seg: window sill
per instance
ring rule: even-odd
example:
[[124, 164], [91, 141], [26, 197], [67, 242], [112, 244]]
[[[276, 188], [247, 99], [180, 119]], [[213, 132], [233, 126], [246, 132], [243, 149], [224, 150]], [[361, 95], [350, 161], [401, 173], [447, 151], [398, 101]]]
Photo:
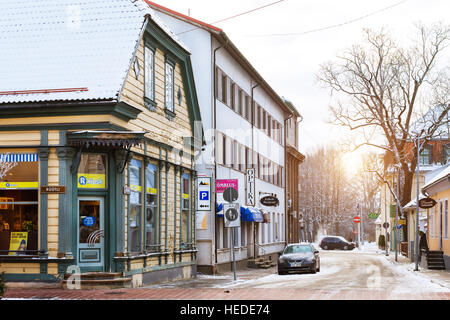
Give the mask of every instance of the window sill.
[[155, 112], [156, 111], [157, 103], [154, 101], [146, 97], [144, 97], [144, 103], [145, 107], [146, 107], [151, 111]]
[[173, 119], [174, 119], [176, 115], [175, 112], [174, 112], [167, 108], [165, 108], [164, 111], [166, 115], [166, 117], [169, 121], [173, 121]]

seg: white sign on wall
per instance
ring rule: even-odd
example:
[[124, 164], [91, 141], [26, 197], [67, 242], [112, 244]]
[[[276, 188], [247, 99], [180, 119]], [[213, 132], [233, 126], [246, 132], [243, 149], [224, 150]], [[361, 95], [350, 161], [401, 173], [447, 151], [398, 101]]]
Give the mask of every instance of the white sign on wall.
[[247, 169], [246, 172], [246, 205], [249, 206], [255, 206], [255, 169], [251, 168], [253, 169]]
[[212, 195], [211, 182], [211, 178], [209, 177], [198, 177], [196, 182], [197, 188], [197, 201], [196, 210], [199, 211], [211, 211], [211, 201]]

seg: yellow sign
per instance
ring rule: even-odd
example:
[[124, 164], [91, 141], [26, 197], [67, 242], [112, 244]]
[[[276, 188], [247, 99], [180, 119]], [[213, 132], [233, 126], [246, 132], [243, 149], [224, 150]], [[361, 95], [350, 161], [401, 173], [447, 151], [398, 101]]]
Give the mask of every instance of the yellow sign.
[[187, 194], [183, 193], [182, 196], [183, 199], [189, 199], [189, 194]]
[[147, 193], [152, 194], [157, 194], [157, 190], [156, 188], [152, 188], [148, 187], [147, 189]]
[[23, 189], [38, 188], [38, 182], [0, 182], [0, 189]]
[[406, 225], [406, 220], [402, 219], [404, 220], [400, 219], [398, 221], [399, 226], [400, 225]]
[[141, 192], [142, 189], [141, 186], [134, 185], [130, 185], [131, 190], [135, 192]]
[[[11, 232], [10, 241], [10, 246], [9, 250], [13, 252], [9, 252], [9, 255], [18, 255], [25, 254], [25, 251], [27, 247], [27, 241], [28, 233], [26, 232]], [[23, 251], [23, 253], [20, 252]]]
[[106, 188], [106, 178], [105, 174], [78, 174], [78, 188], [102, 189]]

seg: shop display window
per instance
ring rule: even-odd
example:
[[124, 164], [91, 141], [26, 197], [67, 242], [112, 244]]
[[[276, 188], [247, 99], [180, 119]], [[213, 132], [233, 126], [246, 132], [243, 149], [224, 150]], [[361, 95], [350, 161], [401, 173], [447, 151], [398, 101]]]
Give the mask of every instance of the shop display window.
[[38, 180], [38, 158], [37, 154], [0, 154], [0, 255], [37, 255], [38, 251], [38, 189], [39, 185]]
[[146, 250], [149, 252], [155, 252], [159, 250], [158, 241], [158, 222], [159, 220], [157, 202], [158, 196], [157, 175], [158, 177], [157, 166], [153, 164], [148, 164], [145, 171], [146, 187], [145, 197], [146, 201], [145, 225], [146, 239]]

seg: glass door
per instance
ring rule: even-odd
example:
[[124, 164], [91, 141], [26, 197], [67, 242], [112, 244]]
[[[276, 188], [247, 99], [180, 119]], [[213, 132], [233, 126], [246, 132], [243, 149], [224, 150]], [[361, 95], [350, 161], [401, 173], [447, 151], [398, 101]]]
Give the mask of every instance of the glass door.
[[79, 197], [78, 202], [78, 266], [87, 270], [88, 271], [104, 271], [104, 221], [104, 197]]

